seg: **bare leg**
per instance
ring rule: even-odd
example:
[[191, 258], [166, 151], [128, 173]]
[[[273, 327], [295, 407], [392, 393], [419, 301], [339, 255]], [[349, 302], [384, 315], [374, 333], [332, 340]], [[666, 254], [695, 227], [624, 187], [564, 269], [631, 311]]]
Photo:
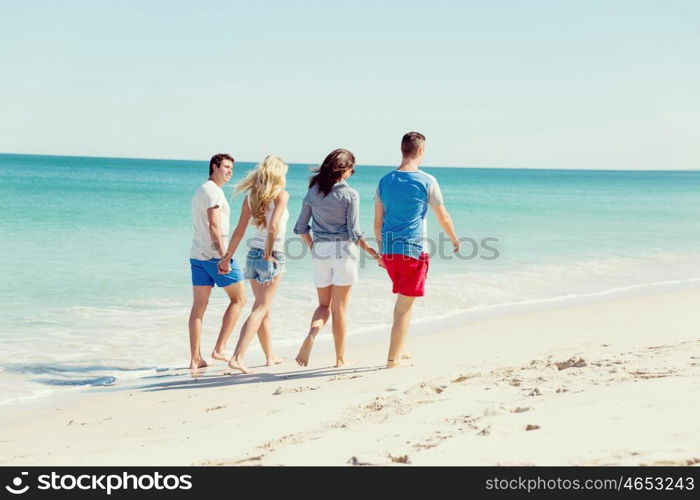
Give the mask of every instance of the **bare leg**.
[[345, 351], [346, 322], [345, 313], [352, 285], [347, 286], [333, 286], [331, 306], [332, 320], [332, 326], [336, 356], [336, 362], [335, 367], [341, 367], [345, 365], [346, 361], [344, 357]]
[[404, 342], [410, 323], [412, 308], [415, 301], [415, 297], [410, 297], [398, 294], [394, 312], [394, 321], [392, 327], [390, 344], [387, 362], [387, 367], [392, 368], [406, 365], [408, 363], [402, 361], [402, 355]]
[[277, 276], [268, 284], [261, 284], [254, 280], [250, 280], [255, 299], [251, 312], [243, 326], [233, 355], [229, 362], [229, 367], [240, 371], [244, 373], [249, 373], [249, 371], [242, 362], [243, 358], [252, 339], [258, 331], [265, 317], [269, 313], [274, 296], [281, 280], [281, 276]]
[[278, 358], [273, 351], [271, 339], [271, 323], [269, 311], [264, 318], [258, 331], [258, 338], [266, 358], [266, 365], [270, 366], [282, 363], [286, 360], [283, 358]]
[[302, 345], [296, 358], [297, 363], [301, 366], [307, 366], [315, 338], [327, 322], [331, 314], [330, 308], [332, 295], [333, 285], [327, 287], [317, 288], [318, 299], [319, 303], [313, 314], [309, 331]]
[[211, 356], [215, 359], [223, 361], [229, 360], [224, 351], [230, 335], [233, 330], [242, 310], [246, 303], [245, 290], [243, 281], [236, 283], [223, 288], [229, 297], [230, 302], [224, 315], [219, 335], [215, 346]]
[[200, 349], [202, 325], [203, 318], [208, 302], [211, 293], [212, 287], [208, 286], [193, 286], [193, 303], [189, 320], [189, 335], [191, 354], [190, 369], [202, 368], [208, 365], [202, 358]]

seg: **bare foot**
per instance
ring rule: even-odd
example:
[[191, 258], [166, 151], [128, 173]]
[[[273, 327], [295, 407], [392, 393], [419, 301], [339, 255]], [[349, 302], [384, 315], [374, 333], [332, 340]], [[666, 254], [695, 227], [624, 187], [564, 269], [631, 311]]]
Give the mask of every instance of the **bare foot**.
[[243, 373], [247, 374], [251, 372], [241, 363], [237, 361], [236, 361], [232, 358], [228, 363], [228, 365], [231, 369], [238, 370]]
[[277, 364], [281, 364], [287, 360], [283, 358], [279, 358], [274, 355], [273, 355], [268, 358], [267, 357], [266, 366], [272, 366]]
[[203, 377], [204, 372], [205, 371], [199, 368], [193, 368], [191, 369], [190, 370], [190, 376], [195, 380], [200, 379], [202, 375]]
[[346, 366], [351, 366], [355, 364], [353, 361], [347, 361], [342, 358], [338, 359], [337, 357], [336, 362], [335, 366], [333, 367], [338, 368]]
[[314, 340], [313, 337], [307, 336], [303, 343], [297, 356], [295, 359], [297, 363], [301, 366], [308, 366], [309, 359], [313, 345]]
[[228, 361], [230, 358], [230, 356], [228, 356], [223, 352], [225, 351], [219, 351], [216, 350], [212, 351], [211, 357], [216, 360], [224, 361]]
[[408, 352], [404, 352], [400, 354], [399, 353], [398, 359], [401, 359], [405, 360], [410, 359], [412, 358], [411, 354], [407, 353]]
[[198, 359], [192, 358], [189, 367], [190, 370], [207, 367], [208, 365], [203, 359], [199, 358]]
[[407, 360], [403, 359], [397, 359], [393, 360], [388, 360], [387, 364], [387, 368], [397, 368], [413, 366], [413, 365], [414, 364]]

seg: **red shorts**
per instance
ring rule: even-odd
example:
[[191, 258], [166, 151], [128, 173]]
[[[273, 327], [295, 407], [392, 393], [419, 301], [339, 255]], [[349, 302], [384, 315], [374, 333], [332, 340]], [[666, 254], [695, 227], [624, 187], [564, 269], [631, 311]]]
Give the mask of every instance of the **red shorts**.
[[429, 264], [429, 256], [424, 251], [418, 259], [402, 254], [390, 254], [381, 256], [393, 285], [393, 293], [398, 293], [405, 296], [416, 297], [420, 297], [424, 295], [424, 290]]

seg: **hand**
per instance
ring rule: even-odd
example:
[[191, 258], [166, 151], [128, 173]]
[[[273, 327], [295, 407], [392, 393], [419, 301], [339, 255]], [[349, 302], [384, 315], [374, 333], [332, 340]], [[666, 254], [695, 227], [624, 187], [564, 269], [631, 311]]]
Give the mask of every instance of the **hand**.
[[231, 271], [230, 262], [231, 261], [231, 257], [225, 256], [219, 261], [217, 268], [218, 266], [218, 274], [227, 274]]
[[383, 260], [380, 254], [376, 253], [375, 254], [373, 257], [377, 260], [377, 263], [380, 268], [385, 268], [385, 265]]
[[453, 250], [455, 254], [459, 253], [461, 245], [459, 239], [455, 238], [453, 240], [452, 238]]
[[272, 262], [275, 267], [278, 263], [277, 259], [274, 256], [270, 255], [264, 255], [263, 258], [263, 260], [270, 262]]

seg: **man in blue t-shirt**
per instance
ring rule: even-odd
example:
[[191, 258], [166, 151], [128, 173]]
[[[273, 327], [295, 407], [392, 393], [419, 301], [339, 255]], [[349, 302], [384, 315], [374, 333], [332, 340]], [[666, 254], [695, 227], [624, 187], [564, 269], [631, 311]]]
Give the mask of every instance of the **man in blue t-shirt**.
[[432, 208], [440, 225], [450, 238], [455, 253], [459, 251], [459, 242], [450, 216], [445, 208], [439, 185], [435, 178], [419, 169], [425, 150], [425, 136], [417, 132], [409, 132], [403, 136], [401, 145], [402, 161], [399, 168], [381, 178], [375, 197], [375, 213], [374, 230], [380, 245], [383, 261], [393, 284], [393, 292], [397, 294], [387, 365], [391, 368], [406, 364], [407, 355], [402, 348], [410, 322], [412, 307], [416, 297], [423, 296], [430, 257], [424, 251], [424, 241], [427, 236], [426, 217], [428, 206]]

